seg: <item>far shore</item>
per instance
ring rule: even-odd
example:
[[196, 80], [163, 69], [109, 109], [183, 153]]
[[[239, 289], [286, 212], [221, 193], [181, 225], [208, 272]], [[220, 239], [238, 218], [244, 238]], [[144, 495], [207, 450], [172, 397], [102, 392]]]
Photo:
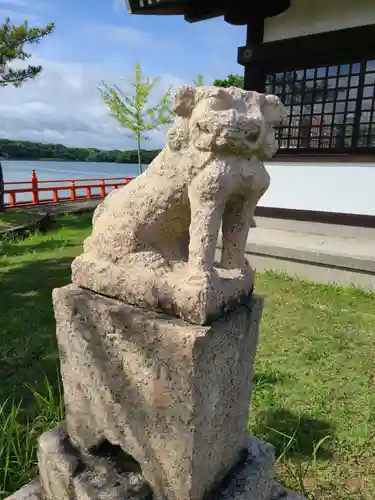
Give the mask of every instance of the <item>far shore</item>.
[[47, 161], [52, 162], [50, 161], [59, 162], [66, 162], [70, 163], [74, 162], [81, 163], [107, 163], [120, 164], [122, 163], [138, 165], [138, 162], [134, 161], [119, 162], [111, 161], [94, 161], [75, 159], [70, 159], [48, 158], [0, 158], [0, 161], [4, 162], [7, 161], [25, 161], [32, 162], [30, 161], [40, 162]]

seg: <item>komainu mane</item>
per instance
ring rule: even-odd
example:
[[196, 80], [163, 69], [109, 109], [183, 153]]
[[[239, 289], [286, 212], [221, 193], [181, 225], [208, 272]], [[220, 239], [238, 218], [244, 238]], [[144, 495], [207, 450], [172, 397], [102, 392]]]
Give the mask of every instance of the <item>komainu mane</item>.
[[[203, 324], [252, 291], [253, 273], [245, 258], [245, 246], [254, 210], [259, 200], [269, 186], [270, 179], [262, 161], [271, 157], [277, 150], [274, 126], [281, 123], [285, 115], [285, 109], [277, 97], [234, 88], [202, 87], [194, 88], [186, 86], [180, 89], [175, 98], [174, 110], [177, 117], [169, 132], [166, 145], [145, 172], [126, 186], [111, 193], [94, 212], [92, 234], [84, 243], [84, 253], [73, 262], [73, 281], [94, 291], [121, 298], [128, 302], [173, 312], [188, 320]], [[220, 225], [222, 229], [222, 249], [220, 263], [215, 264], [215, 253]]]

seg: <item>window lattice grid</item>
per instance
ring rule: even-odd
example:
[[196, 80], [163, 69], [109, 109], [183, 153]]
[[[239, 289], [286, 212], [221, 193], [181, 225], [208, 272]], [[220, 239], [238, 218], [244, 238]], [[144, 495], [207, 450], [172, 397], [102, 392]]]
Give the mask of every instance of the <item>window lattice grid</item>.
[[280, 149], [295, 150], [345, 150], [365, 148], [375, 148], [375, 60], [358, 63], [336, 65], [278, 73], [271, 73], [266, 75], [266, 92], [275, 94], [279, 96], [288, 110], [288, 117], [285, 124], [277, 129]]

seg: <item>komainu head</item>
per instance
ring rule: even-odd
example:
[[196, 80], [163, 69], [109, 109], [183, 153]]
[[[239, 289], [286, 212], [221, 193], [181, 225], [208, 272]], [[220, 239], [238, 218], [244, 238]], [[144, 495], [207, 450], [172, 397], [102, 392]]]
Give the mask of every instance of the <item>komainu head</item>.
[[254, 155], [264, 158], [272, 157], [277, 150], [274, 127], [281, 124], [285, 118], [286, 111], [279, 98], [273, 95], [260, 94], [252, 91], [245, 91], [235, 87], [223, 88], [211, 86], [194, 87], [184, 86], [176, 94], [174, 105], [174, 111], [178, 118], [168, 134], [168, 144], [173, 149], [179, 149], [192, 146], [196, 149], [203, 151], [210, 151], [225, 155], [240, 155], [244, 157]]

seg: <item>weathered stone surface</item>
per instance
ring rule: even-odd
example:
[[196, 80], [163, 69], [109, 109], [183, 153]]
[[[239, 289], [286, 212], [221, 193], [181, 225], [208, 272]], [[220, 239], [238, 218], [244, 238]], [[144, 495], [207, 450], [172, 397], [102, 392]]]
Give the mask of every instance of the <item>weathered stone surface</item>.
[[247, 445], [247, 455], [243, 461], [230, 471], [228, 476], [222, 485], [213, 493], [213, 500], [306, 500], [299, 495], [284, 488], [280, 483], [276, 481], [274, 468], [275, 460], [274, 449], [272, 445], [263, 441], [253, 438], [249, 438]]
[[[228, 473], [223, 482], [205, 498], [212, 500], [305, 500], [302, 496], [286, 489], [274, 479], [274, 454], [272, 445], [251, 437], [247, 444], [247, 452], [243, 460]], [[143, 500], [150, 491], [146, 483], [137, 475], [133, 483], [136, 487], [129, 487], [125, 486], [123, 496], [116, 496], [116, 492], [103, 487], [98, 495], [98, 485], [102, 485], [103, 473], [89, 475], [81, 473], [66, 478], [66, 484], [80, 484], [80, 489], [70, 490], [67, 496], [60, 489], [56, 490], [60, 482], [54, 483], [50, 486], [58, 496], [47, 497], [51, 500], [62, 500], [67, 497], [69, 500], [110, 499], [126, 500], [131, 498]], [[69, 460], [64, 443], [65, 437], [61, 434], [61, 430], [55, 430], [42, 439], [50, 441], [49, 450], [45, 457], [44, 464], [52, 470], [48, 480], [53, 479], [57, 469], [56, 460], [65, 463]], [[35, 481], [6, 500], [42, 500], [41, 488], [39, 482]], [[122, 473], [125, 477], [117, 481], [129, 484], [129, 473]], [[83, 465], [80, 470], [92, 470], [92, 466]], [[112, 496], [103, 496], [102, 491], [112, 491]], [[90, 493], [81, 496], [81, 491]], [[85, 456], [81, 459], [85, 465]], [[117, 477], [118, 472], [111, 472]], [[96, 496], [91, 496], [94, 490]], [[96, 470], [101, 469], [98, 464]], [[76, 496], [71, 495], [73, 491]], [[45, 449], [42, 453], [46, 453]]]
[[125, 267], [95, 259], [89, 254], [84, 254], [76, 259], [73, 265], [73, 281], [91, 290], [95, 290], [107, 296], [114, 297], [134, 305], [150, 309], [160, 310], [174, 315], [196, 324], [203, 325], [211, 323], [217, 317], [241, 303], [246, 303], [253, 288], [253, 271], [248, 267], [244, 270], [234, 270], [230, 271], [218, 268], [201, 275], [188, 276], [187, 264], [176, 265], [167, 272], [162, 269], [155, 271], [145, 266], [144, 262], [134, 263]]
[[262, 308], [262, 300], [254, 296], [245, 305], [208, 327], [190, 324], [180, 319], [153, 311], [145, 310], [70, 285], [53, 291], [53, 295], [67, 414], [68, 432], [73, 443], [81, 450], [89, 450], [105, 439], [132, 455], [141, 466], [144, 477], [150, 484], [157, 499], [198, 500], [220, 479], [238, 459], [246, 443], [246, 428], [252, 382], [253, 362], [258, 336], [258, 329]]
[[152, 491], [140, 472], [132, 470], [133, 463], [128, 463], [115, 455], [101, 456], [97, 454], [82, 456], [70, 443], [64, 424], [57, 428], [42, 435], [39, 441], [39, 449], [38, 453], [40, 476], [40, 489], [44, 498], [51, 500], [152, 500]]
[[[269, 186], [269, 176], [261, 160], [271, 157], [277, 149], [273, 125], [281, 123], [286, 111], [277, 96], [260, 94], [236, 88], [200, 87], [183, 87], [177, 94], [175, 102], [176, 121], [169, 132], [166, 146], [145, 172], [126, 186], [110, 194], [94, 213], [92, 235], [85, 241], [84, 253], [72, 263], [72, 282], [92, 290], [140, 306], [168, 311], [196, 324], [207, 324], [250, 294], [253, 286], [253, 273], [244, 256], [247, 237], [256, 205]], [[220, 225], [222, 225], [222, 251], [220, 264], [214, 264], [214, 256]]]
[[42, 500], [40, 487], [40, 483], [37, 478], [4, 500]]

